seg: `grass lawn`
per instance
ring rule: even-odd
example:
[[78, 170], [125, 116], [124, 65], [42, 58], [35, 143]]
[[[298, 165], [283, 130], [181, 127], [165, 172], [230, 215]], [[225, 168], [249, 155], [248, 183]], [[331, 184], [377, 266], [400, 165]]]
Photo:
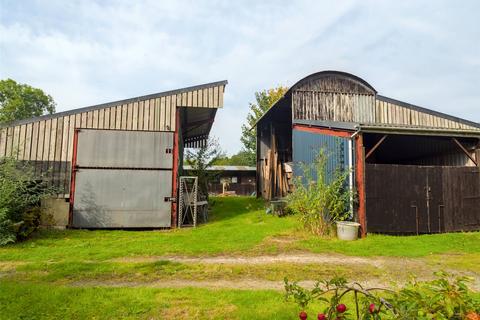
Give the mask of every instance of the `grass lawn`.
[[[194, 318], [203, 319], [293, 319], [298, 309], [293, 303], [284, 303], [281, 291], [259, 289], [239, 290], [234, 286], [225, 289], [156, 287], [148, 284], [172, 281], [208, 281], [279, 282], [285, 277], [298, 280], [330, 278], [334, 275], [341, 275], [356, 281], [403, 279], [407, 271], [431, 274], [432, 270], [445, 268], [477, 275], [480, 262], [480, 232], [400, 237], [375, 235], [353, 242], [344, 242], [333, 239], [324, 239], [305, 234], [295, 216], [280, 218], [266, 215], [262, 201], [247, 197], [214, 198], [209, 223], [194, 229], [155, 231], [130, 231], [44, 230], [39, 232], [30, 240], [0, 248], [0, 319], [134, 319]], [[204, 261], [217, 257], [241, 258], [245, 261], [278, 255], [318, 254], [335, 259], [336, 263], [267, 262], [255, 264], [242, 262], [208, 263]], [[94, 287], [92, 283], [108, 283], [114, 287]], [[354, 263], [342, 263], [343, 259], [353, 259]], [[174, 260], [193, 259], [187, 262]], [[392, 260], [387, 266], [381, 263]], [[407, 259], [408, 267], [402, 264]], [[380, 261], [370, 264], [363, 262]]]

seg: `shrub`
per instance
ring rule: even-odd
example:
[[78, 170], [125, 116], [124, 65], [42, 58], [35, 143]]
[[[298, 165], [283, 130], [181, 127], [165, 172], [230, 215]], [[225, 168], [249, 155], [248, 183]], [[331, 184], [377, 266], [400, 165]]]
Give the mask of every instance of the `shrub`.
[[345, 220], [352, 215], [350, 207], [350, 203], [355, 193], [348, 188], [347, 183], [349, 172], [344, 170], [336, 169], [330, 176], [327, 171], [327, 166], [328, 156], [325, 151], [321, 149], [313, 164], [302, 166], [303, 175], [294, 178], [294, 186], [293, 190], [287, 197], [287, 206], [293, 213], [298, 214], [305, 228], [311, 232], [318, 235], [327, 235], [331, 229], [330, 226], [333, 221]]
[[40, 202], [43, 198], [50, 196], [54, 194], [54, 189], [47, 187], [46, 182], [42, 177], [36, 177], [33, 168], [27, 163], [19, 162], [12, 158], [7, 157], [0, 160], [0, 245], [2, 245], [26, 238], [39, 226], [41, 217]]
[[[335, 319], [370, 319], [374, 320], [381, 319], [453, 319], [480, 319], [480, 301], [467, 286], [469, 279], [464, 277], [453, 278], [447, 273], [436, 273], [436, 279], [431, 281], [411, 281], [398, 291], [379, 288], [366, 288], [357, 283], [349, 285], [344, 278], [336, 278], [326, 281], [319, 281], [312, 290], [304, 289], [296, 283], [291, 283], [285, 278], [286, 299], [295, 301], [303, 311], [312, 300], [320, 300], [325, 306], [317, 318], [326, 320]], [[343, 301], [348, 294], [353, 295], [353, 302], [349, 305]]]

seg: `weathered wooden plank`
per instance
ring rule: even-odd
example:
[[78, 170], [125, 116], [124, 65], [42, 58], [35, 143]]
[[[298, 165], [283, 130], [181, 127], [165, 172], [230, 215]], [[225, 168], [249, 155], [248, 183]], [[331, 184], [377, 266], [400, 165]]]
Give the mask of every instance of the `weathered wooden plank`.
[[52, 120], [51, 118], [51, 124], [49, 142], [50, 144], [48, 156], [48, 160], [52, 162], [55, 160], [56, 137], [56, 134], [58, 129], [57, 127], [58, 123], [58, 119], [57, 118], [53, 118]]
[[80, 128], [87, 128], [87, 114], [88, 113], [84, 112], [82, 114], [81, 112], [80, 124]]
[[39, 125], [38, 137], [37, 146], [36, 160], [39, 161], [43, 161], [43, 157], [45, 142], [45, 131], [46, 121], [41, 121]]
[[94, 110], [92, 113], [92, 128], [97, 129], [98, 129], [99, 117], [99, 112], [98, 110]]
[[218, 107], [219, 103], [219, 97], [218, 97], [219, 95], [218, 86], [217, 86], [213, 88], [213, 107]]
[[165, 97], [161, 97], [160, 102], [160, 114], [159, 119], [160, 123], [159, 130], [164, 131], [166, 126], [166, 99]]
[[203, 98], [204, 99], [203, 91], [204, 90], [201, 89], [197, 90], [198, 98], [197, 105], [198, 107], [202, 107], [204, 106], [204, 102]]
[[180, 106], [188, 106], [187, 101], [187, 94], [188, 93], [184, 92], [180, 95], [180, 101], [177, 100], [177, 104]]
[[197, 107], [198, 105], [198, 90], [194, 90], [192, 93], [192, 105], [193, 107]]
[[189, 107], [193, 106], [193, 93], [194, 92], [190, 91], [188, 92], [187, 93], [186, 106]]
[[120, 105], [115, 107], [115, 129], [121, 129], [122, 119], [122, 106]]
[[166, 129], [170, 131], [175, 131], [176, 123], [176, 116], [177, 104], [175, 100], [176, 99], [173, 99], [170, 110], [170, 126]]
[[135, 101], [133, 104], [132, 111], [133, 115], [132, 116], [132, 130], [137, 130], [138, 128], [138, 115], [139, 111], [138, 106], [138, 101]]
[[170, 127], [171, 123], [171, 106], [172, 100], [174, 100], [177, 98], [175, 97], [172, 98], [171, 96], [167, 96], [165, 102], [165, 123], [163, 131], [164, 130], [169, 130], [168, 128]]
[[224, 96], [225, 86], [221, 86], [219, 90], [220, 90], [219, 102], [219, 106], [222, 107], [224, 106]]
[[208, 88], [208, 105], [207, 103], [206, 107], [212, 107], [214, 102], [213, 99], [213, 88]]
[[64, 126], [65, 118], [60, 116], [57, 120], [57, 127], [55, 139], [54, 158], [52, 173], [52, 177], [53, 183], [59, 194], [63, 194], [63, 187], [64, 169], [61, 162], [62, 158], [63, 137], [64, 133]]
[[149, 130], [154, 130], [155, 116], [155, 101], [154, 99], [150, 99], [149, 102], [150, 115], [149, 116]]
[[149, 126], [150, 120], [150, 102], [149, 100], [145, 100], [144, 103], [144, 121], [143, 126], [144, 130], [150, 130]]
[[126, 117], [127, 124], [126, 129], [128, 130], [132, 130], [133, 126], [133, 103], [129, 103], [127, 106], [127, 119]]
[[26, 125], [20, 125], [19, 128], [18, 147], [18, 152], [17, 159], [22, 160], [24, 159], [25, 144], [26, 130]]
[[86, 128], [92, 128], [93, 126], [93, 111], [88, 111], [87, 114], [87, 119]]
[[12, 150], [12, 154], [14, 158], [18, 159], [19, 155], [19, 150], [20, 126], [17, 126], [13, 127], [13, 135]]
[[144, 122], [144, 101], [140, 101], [139, 104], [138, 124], [138, 130], [143, 130], [144, 128], [143, 124]]
[[98, 128], [100, 129], [104, 129], [105, 127], [105, 109], [103, 108], [104, 109], [100, 109], [98, 115]]
[[120, 128], [123, 130], [126, 130], [127, 128], [127, 123], [128, 121], [127, 116], [128, 106], [127, 104], [123, 104], [121, 107], [121, 124]]
[[207, 107], [208, 105], [208, 89], [202, 89], [203, 100], [202, 107]]
[[31, 160], [31, 147], [32, 139], [33, 123], [30, 123], [26, 124], [25, 142], [23, 158], [26, 160]]
[[40, 121], [35, 121], [37, 122], [33, 122], [32, 127], [31, 149], [30, 154], [30, 160], [35, 161], [37, 158], [38, 138], [39, 131], [39, 127]]
[[155, 101], [154, 106], [155, 104], [155, 110], [154, 114], [155, 114], [154, 126], [154, 130], [160, 130], [160, 117], [161, 113], [160, 108], [160, 98], [156, 98]]

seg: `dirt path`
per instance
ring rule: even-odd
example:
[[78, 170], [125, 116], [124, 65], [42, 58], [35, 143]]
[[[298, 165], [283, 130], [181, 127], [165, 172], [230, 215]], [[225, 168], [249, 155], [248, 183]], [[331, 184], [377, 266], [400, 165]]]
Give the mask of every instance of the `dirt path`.
[[[333, 254], [292, 253], [287, 254], [256, 256], [224, 256], [202, 257], [169, 256], [145, 257], [125, 257], [112, 260], [116, 262], [135, 263], [142, 263], [160, 261], [168, 261], [189, 264], [218, 264], [252, 266], [257, 265], [268, 265], [277, 263], [333, 265], [352, 267], [361, 265], [374, 267], [384, 272], [384, 276], [371, 279], [367, 281], [360, 281], [365, 285], [370, 286], [389, 287], [393, 281], [401, 283], [407, 279], [410, 273], [415, 274], [418, 280], [432, 280], [433, 272], [440, 269], [433, 267], [427, 263], [425, 258], [375, 257], [357, 257]], [[212, 281], [206, 280], [198, 281], [173, 279], [146, 283], [128, 282], [119, 285], [134, 286], [161, 287], [196, 287], [213, 288], [264, 289], [283, 290], [283, 282], [258, 279], [218, 280]], [[471, 288], [480, 291], [480, 273], [466, 272], [441, 269], [453, 274], [469, 276], [475, 278]], [[313, 286], [315, 280], [305, 280], [300, 282], [307, 286]], [[119, 283], [97, 283], [97, 285], [115, 286]], [[86, 285], [96, 285], [93, 283], [82, 283]], [[348, 279], [355, 282], [355, 279]], [[82, 285], [81, 282], [75, 285]]]
[[398, 258], [390, 258], [376, 257], [370, 258], [346, 256], [333, 254], [319, 254], [301, 253], [299, 254], [285, 254], [257, 256], [225, 256], [203, 257], [166, 256], [130, 257], [124, 257], [110, 260], [113, 262], [142, 263], [160, 261], [167, 261], [183, 263], [218, 264], [241, 265], [256, 265], [280, 263], [311, 264], [331, 264], [356, 265], [360, 264], [369, 265], [376, 267], [381, 267], [387, 264], [407, 263], [412, 264], [417, 263], [416, 259]]
[[[225, 280], [202, 280], [198, 281], [190, 280], [167, 280], [148, 282], [115, 282], [85, 281], [81, 281], [70, 283], [69, 286], [78, 287], [125, 287], [138, 288], [142, 287], [151, 288], [188, 288], [186, 287], [213, 289], [227, 289], [250, 290], [269, 290], [284, 291], [284, 281], [273, 281], [257, 279], [242, 279], [233, 281]], [[387, 287], [383, 282], [370, 281], [361, 283], [368, 287]], [[305, 280], [303, 281], [299, 281], [298, 284], [307, 288], [313, 288], [316, 282], [313, 280]]]

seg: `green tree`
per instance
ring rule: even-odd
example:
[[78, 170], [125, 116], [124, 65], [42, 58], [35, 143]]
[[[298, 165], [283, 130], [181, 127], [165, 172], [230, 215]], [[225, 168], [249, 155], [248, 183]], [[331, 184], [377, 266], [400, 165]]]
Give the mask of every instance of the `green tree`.
[[256, 159], [256, 128], [253, 127], [260, 117], [268, 110], [286, 93], [288, 89], [287, 87], [279, 86], [279, 87], [258, 92], [255, 93], [256, 102], [249, 104], [250, 111], [248, 115], [246, 124], [242, 125], [242, 132], [241, 141], [244, 147], [242, 151], [246, 153], [248, 165], [255, 165]]
[[235, 154], [230, 157], [227, 156], [221, 157], [212, 164], [217, 165], [231, 165], [242, 166], [242, 165], [246, 166], [251, 165], [250, 156], [250, 154], [244, 150], [242, 150]]
[[5, 123], [37, 116], [40, 116], [44, 114], [51, 114], [55, 112], [55, 103], [52, 97], [44, 92], [40, 89], [32, 87], [26, 84], [20, 84], [10, 78], [5, 80], [0, 80], [0, 123]]
[[191, 171], [192, 175], [198, 177], [198, 190], [200, 194], [204, 196], [208, 199], [208, 184], [210, 180], [214, 178], [218, 174], [217, 172], [206, 170], [211, 166], [221, 157], [224, 157], [224, 154], [217, 140], [213, 138], [209, 138], [204, 146], [200, 148], [196, 149], [188, 149], [185, 154], [185, 163], [192, 167]]

